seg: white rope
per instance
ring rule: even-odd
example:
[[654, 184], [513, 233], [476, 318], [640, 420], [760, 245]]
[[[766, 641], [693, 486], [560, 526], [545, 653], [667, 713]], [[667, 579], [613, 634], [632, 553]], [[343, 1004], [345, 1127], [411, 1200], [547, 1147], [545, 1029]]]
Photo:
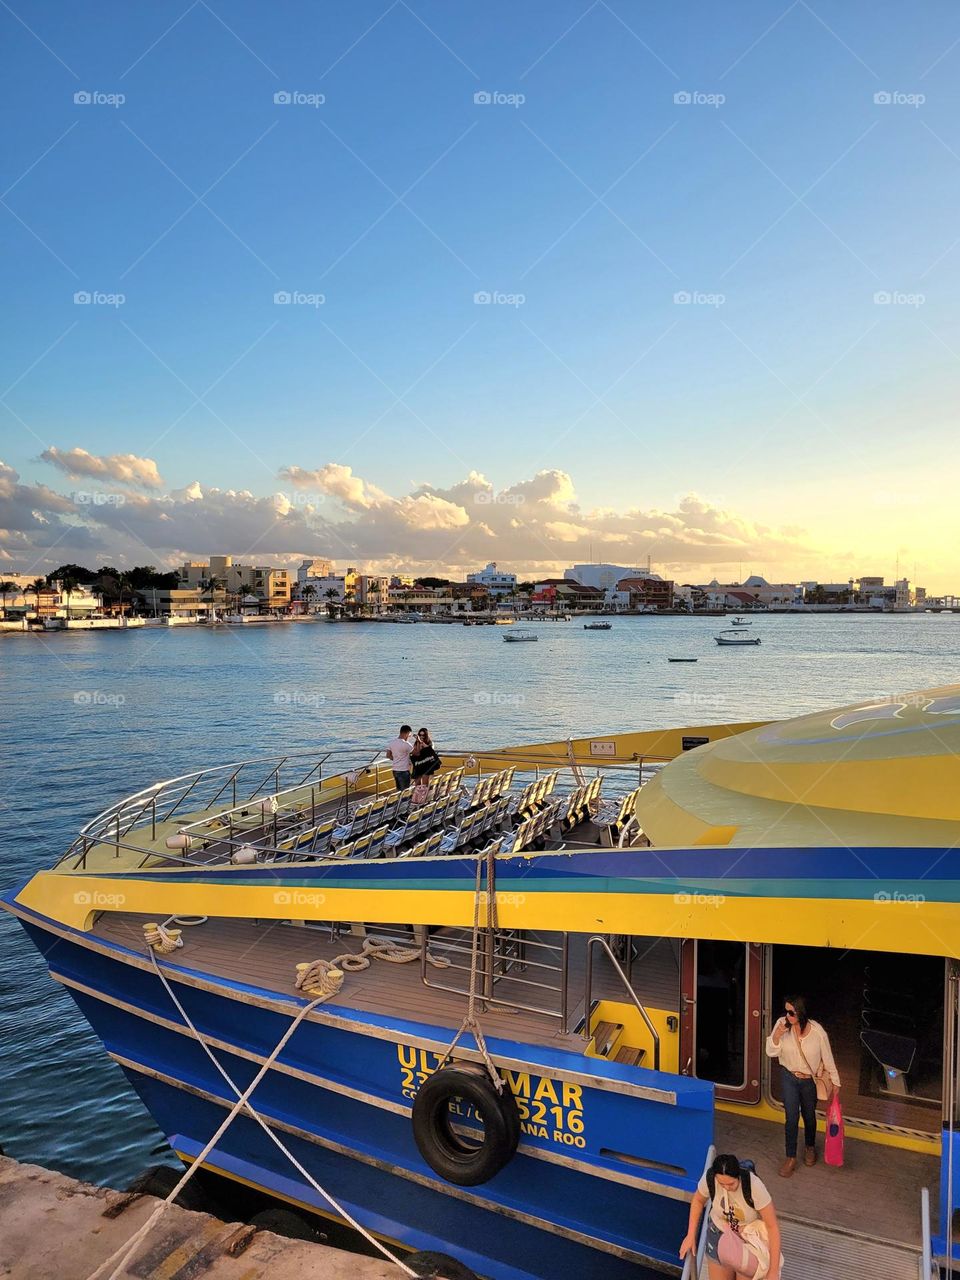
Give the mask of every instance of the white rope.
[[159, 965], [156, 952], [149, 947], [149, 954], [157, 975], [185, 1023], [237, 1099], [226, 1118], [168, 1195], [127, 1243], [118, 1250], [89, 1276], [87, 1280], [98, 1280], [112, 1263], [118, 1263], [106, 1280], [118, 1280], [131, 1256], [165, 1211], [208, 1157], [241, 1110], [246, 1110], [307, 1182], [343, 1219], [408, 1276], [416, 1278], [417, 1274], [368, 1231], [328, 1192], [315, 1180], [250, 1104], [249, 1098], [278, 1057], [303, 1019], [321, 1003], [324, 997], [312, 1001], [301, 1008], [249, 1086], [242, 1092], [216, 1057], [189, 1016]]
[[[371, 937], [364, 939], [361, 951], [344, 953], [329, 960], [321, 959], [297, 964], [296, 987], [320, 1000], [329, 999], [341, 990], [344, 972], [359, 972], [369, 968], [372, 958], [400, 964], [410, 963], [420, 959], [421, 951], [419, 947], [403, 947], [389, 938]], [[438, 968], [450, 967], [449, 959], [433, 955], [427, 948], [426, 959], [429, 964]]]

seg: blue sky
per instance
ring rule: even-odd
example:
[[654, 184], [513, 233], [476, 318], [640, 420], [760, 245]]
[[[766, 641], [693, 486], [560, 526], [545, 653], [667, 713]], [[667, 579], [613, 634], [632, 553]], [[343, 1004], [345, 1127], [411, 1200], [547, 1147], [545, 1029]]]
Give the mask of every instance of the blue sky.
[[[122, 560], [143, 544], [155, 561], [220, 549], [228, 536], [276, 556], [328, 550], [338, 559], [456, 564], [488, 552], [506, 562], [584, 559], [592, 542], [613, 559], [651, 553], [669, 567], [744, 565], [772, 576], [892, 572], [897, 553], [936, 586], [960, 579], [953, 500], [957, 373], [960, 13], [954, 5], [640, 4], [633, 0], [508, 4], [177, 3], [14, 4], [0, 12], [7, 66], [0, 90], [10, 144], [4, 162], [3, 461], [20, 476], [6, 553], [12, 568], [48, 543]], [[122, 517], [105, 529], [79, 509], [22, 517], [35, 481], [70, 496], [83, 476], [39, 459], [50, 448], [153, 459], [163, 485], [133, 486]], [[292, 466], [318, 508], [277, 536], [220, 497], [209, 512], [211, 546], [166, 495], [191, 485], [267, 496], [289, 491]], [[500, 523], [442, 515], [443, 538], [417, 543], [472, 470], [501, 493], [545, 471], [564, 475]], [[73, 302], [80, 292], [124, 296], [123, 304]], [[75, 94], [124, 95], [122, 104], [74, 102]], [[274, 102], [282, 94], [324, 96], [322, 104]], [[324, 300], [276, 304], [281, 291]], [[691, 518], [680, 502], [691, 491], [702, 501]], [[440, 495], [427, 512], [422, 485]], [[344, 475], [364, 480], [359, 500]]]

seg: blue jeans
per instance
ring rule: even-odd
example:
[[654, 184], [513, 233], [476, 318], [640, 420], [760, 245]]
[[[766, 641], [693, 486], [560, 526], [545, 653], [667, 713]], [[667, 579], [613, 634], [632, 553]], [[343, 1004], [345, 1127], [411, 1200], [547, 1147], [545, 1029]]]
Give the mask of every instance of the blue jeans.
[[407, 771], [393, 771], [396, 790], [402, 790], [409, 788], [411, 781], [411, 774], [409, 770]]
[[815, 1147], [817, 1127], [816, 1106], [817, 1098], [815, 1081], [811, 1078], [800, 1080], [784, 1067], [782, 1067], [782, 1089], [785, 1112], [785, 1151], [788, 1158], [795, 1158], [797, 1154], [797, 1147], [799, 1120], [802, 1113], [804, 1125], [805, 1143], [808, 1148]]

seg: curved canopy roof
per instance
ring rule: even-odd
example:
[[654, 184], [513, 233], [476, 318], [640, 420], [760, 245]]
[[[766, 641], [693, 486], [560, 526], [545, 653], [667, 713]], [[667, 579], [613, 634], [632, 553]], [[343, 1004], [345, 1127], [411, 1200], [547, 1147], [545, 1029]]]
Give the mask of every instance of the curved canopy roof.
[[882, 698], [766, 725], [704, 745], [675, 759], [641, 790], [637, 803], [637, 816], [653, 845], [699, 844], [859, 846], [882, 845], [946, 845], [960, 842], [960, 684]]

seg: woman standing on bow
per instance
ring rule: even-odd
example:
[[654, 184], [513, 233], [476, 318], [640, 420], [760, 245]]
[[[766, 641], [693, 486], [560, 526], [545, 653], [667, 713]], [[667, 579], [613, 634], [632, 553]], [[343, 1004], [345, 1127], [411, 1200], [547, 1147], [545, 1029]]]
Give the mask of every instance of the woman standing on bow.
[[821, 1025], [808, 1016], [805, 998], [798, 996], [784, 1001], [784, 1016], [779, 1018], [766, 1042], [767, 1056], [780, 1060], [785, 1118], [785, 1159], [779, 1171], [781, 1177], [790, 1178], [796, 1170], [799, 1118], [803, 1116], [805, 1141], [804, 1165], [813, 1166], [817, 1161], [816, 1140], [817, 1123], [816, 1110], [818, 1099], [827, 1106], [841, 1085], [827, 1033]]

